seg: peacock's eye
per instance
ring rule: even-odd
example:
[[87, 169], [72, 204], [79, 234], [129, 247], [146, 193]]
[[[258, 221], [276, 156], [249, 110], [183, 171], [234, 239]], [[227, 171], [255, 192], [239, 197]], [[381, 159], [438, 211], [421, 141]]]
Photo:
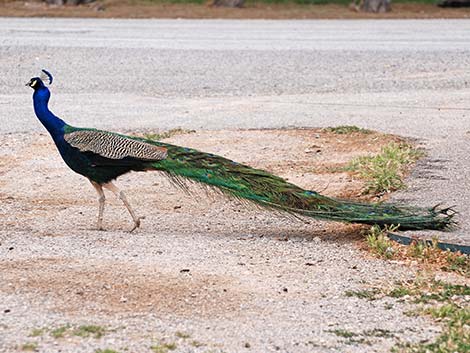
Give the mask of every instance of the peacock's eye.
[[30, 86], [33, 87], [37, 84], [37, 80], [32, 80]]

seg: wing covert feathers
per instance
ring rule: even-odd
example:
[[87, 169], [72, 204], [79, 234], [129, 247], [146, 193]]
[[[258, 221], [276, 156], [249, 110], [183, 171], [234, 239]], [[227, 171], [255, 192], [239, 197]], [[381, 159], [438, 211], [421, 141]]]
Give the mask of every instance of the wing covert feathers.
[[146, 142], [128, 138], [124, 136], [99, 130], [79, 130], [65, 134], [64, 138], [69, 144], [83, 152], [89, 151], [110, 159], [122, 159], [126, 157], [130, 157], [146, 161], [157, 161], [167, 158], [167, 149], [163, 147], [154, 145]]

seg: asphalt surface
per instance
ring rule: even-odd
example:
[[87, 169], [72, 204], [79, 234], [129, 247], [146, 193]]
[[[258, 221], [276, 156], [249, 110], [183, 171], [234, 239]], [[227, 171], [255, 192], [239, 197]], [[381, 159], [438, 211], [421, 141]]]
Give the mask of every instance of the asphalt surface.
[[51, 109], [72, 125], [121, 130], [180, 127], [202, 129], [308, 126], [315, 127], [350, 124], [416, 138], [428, 151], [430, 157], [419, 166], [409, 182], [410, 188], [395, 198], [422, 205], [433, 205], [440, 202], [456, 206], [460, 226], [455, 232], [439, 235], [444, 240], [470, 244], [470, 211], [467, 207], [469, 201], [470, 77], [470, 20], [365, 21], [245, 21], [41, 19], [6, 19], [0, 19], [0, 133], [39, 131], [43, 128], [35, 119], [31, 105], [31, 91], [23, 85], [44, 66], [56, 76], [52, 90]]

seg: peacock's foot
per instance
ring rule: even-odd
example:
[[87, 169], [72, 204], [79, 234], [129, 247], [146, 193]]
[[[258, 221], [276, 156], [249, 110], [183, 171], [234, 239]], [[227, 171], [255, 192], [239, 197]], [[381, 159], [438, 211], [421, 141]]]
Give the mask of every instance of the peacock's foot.
[[141, 223], [141, 220], [145, 219], [145, 216], [140, 216], [142, 217], [136, 217], [134, 220], [134, 227], [129, 231], [132, 232], [136, 229], [140, 227]]

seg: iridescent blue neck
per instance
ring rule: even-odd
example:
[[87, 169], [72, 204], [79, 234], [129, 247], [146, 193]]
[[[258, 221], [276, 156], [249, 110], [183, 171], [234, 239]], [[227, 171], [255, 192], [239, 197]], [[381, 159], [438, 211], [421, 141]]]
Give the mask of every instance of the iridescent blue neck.
[[34, 91], [33, 98], [34, 110], [37, 117], [48, 131], [54, 139], [63, 135], [63, 128], [66, 124], [65, 122], [56, 116], [49, 110], [48, 105], [50, 94], [48, 87], [41, 87]]

